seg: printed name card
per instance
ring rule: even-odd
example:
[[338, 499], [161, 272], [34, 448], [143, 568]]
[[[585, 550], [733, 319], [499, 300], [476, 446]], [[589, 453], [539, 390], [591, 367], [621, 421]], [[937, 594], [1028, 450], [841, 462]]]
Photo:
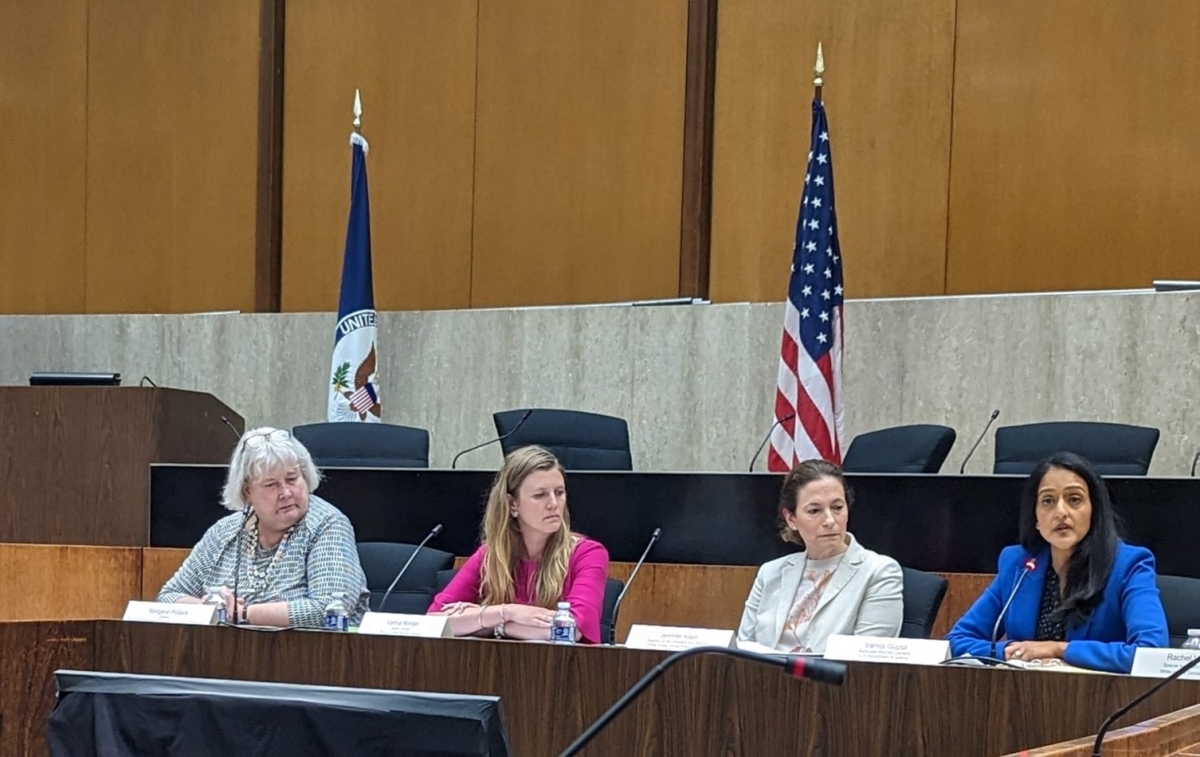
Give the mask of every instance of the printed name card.
[[201, 604], [179, 604], [142, 601], [130, 601], [123, 616], [124, 621], [196, 625], [214, 625], [217, 619], [217, 606]]
[[378, 612], [366, 612], [358, 630], [359, 634], [400, 636], [430, 638], [448, 637], [452, 636], [448, 616], [407, 614]]
[[726, 648], [733, 648], [735, 632], [730, 630], [662, 626], [633, 624], [625, 643], [626, 648], [665, 651], [679, 651], [704, 646], [712, 646]]
[[[1138, 648], [1135, 651], [1134, 661], [1131, 670], [1131, 676], [1162, 678], [1170, 675], [1186, 664], [1200, 655], [1200, 651], [1180, 649]], [[1193, 680], [1200, 680], [1200, 664], [1181, 676], [1182, 679]]]
[[939, 640], [888, 638], [844, 635], [829, 636], [824, 653], [825, 659], [841, 661], [857, 661], [925, 665], [937, 665], [950, 657], [949, 641]]

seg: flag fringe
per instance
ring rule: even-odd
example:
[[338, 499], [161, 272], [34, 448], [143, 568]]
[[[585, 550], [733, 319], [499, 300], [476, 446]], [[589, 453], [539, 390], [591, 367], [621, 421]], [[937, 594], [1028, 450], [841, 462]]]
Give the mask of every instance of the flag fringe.
[[357, 144], [362, 147], [364, 154], [369, 154], [369, 145], [366, 139], [360, 134], [356, 132], [352, 132], [350, 139], [350, 143], [352, 146]]

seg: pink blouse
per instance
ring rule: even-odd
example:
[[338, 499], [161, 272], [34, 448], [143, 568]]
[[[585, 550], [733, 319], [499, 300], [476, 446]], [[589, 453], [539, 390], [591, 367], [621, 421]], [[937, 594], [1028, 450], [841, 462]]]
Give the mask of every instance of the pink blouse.
[[[609, 560], [606, 548], [597, 541], [584, 538], [577, 543], [571, 555], [560, 601], [569, 602], [576, 621], [581, 642], [600, 643], [600, 626]], [[436, 595], [428, 611], [435, 612], [454, 602], [479, 603], [482, 565], [487, 544], [478, 548], [443, 591]], [[534, 606], [532, 582], [538, 563], [522, 560], [518, 564], [515, 578], [515, 602]]]

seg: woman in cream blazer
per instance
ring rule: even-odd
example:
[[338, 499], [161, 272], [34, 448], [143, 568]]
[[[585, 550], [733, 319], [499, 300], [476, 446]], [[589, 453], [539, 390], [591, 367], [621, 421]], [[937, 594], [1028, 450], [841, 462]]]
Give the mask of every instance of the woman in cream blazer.
[[745, 606], [738, 632], [738, 642], [751, 642], [786, 652], [823, 653], [828, 637], [835, 634], [896, 637], [900, 629], [903, 615], [903, 576], [897, 561], [862, 547], [846, 529], [850, 502], [840, 467], [816, 460], [799, 463], [785, 478], [780, 500], [781, 536], [788, 541], [805, 545], [805, 551], [769, 562], [760, 568]]

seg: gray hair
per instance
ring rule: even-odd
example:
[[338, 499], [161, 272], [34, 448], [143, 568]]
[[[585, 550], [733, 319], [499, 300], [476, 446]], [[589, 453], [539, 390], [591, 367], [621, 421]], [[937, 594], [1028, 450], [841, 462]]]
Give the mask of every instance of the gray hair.
[[244, 511], [247, 506], [243, 493], [245, 486], [255, 479], [280, 468], [289, 469], [298, 467], [311, 492], [317, 489], [320, 479], [320, 474], [307, 448], [287, 431], [270, 427], [263, 427], [246, 432], [236, 446], [229, 464], [228, 477], [222, 493], [222, 504], [228, 509], [235, 511]]

